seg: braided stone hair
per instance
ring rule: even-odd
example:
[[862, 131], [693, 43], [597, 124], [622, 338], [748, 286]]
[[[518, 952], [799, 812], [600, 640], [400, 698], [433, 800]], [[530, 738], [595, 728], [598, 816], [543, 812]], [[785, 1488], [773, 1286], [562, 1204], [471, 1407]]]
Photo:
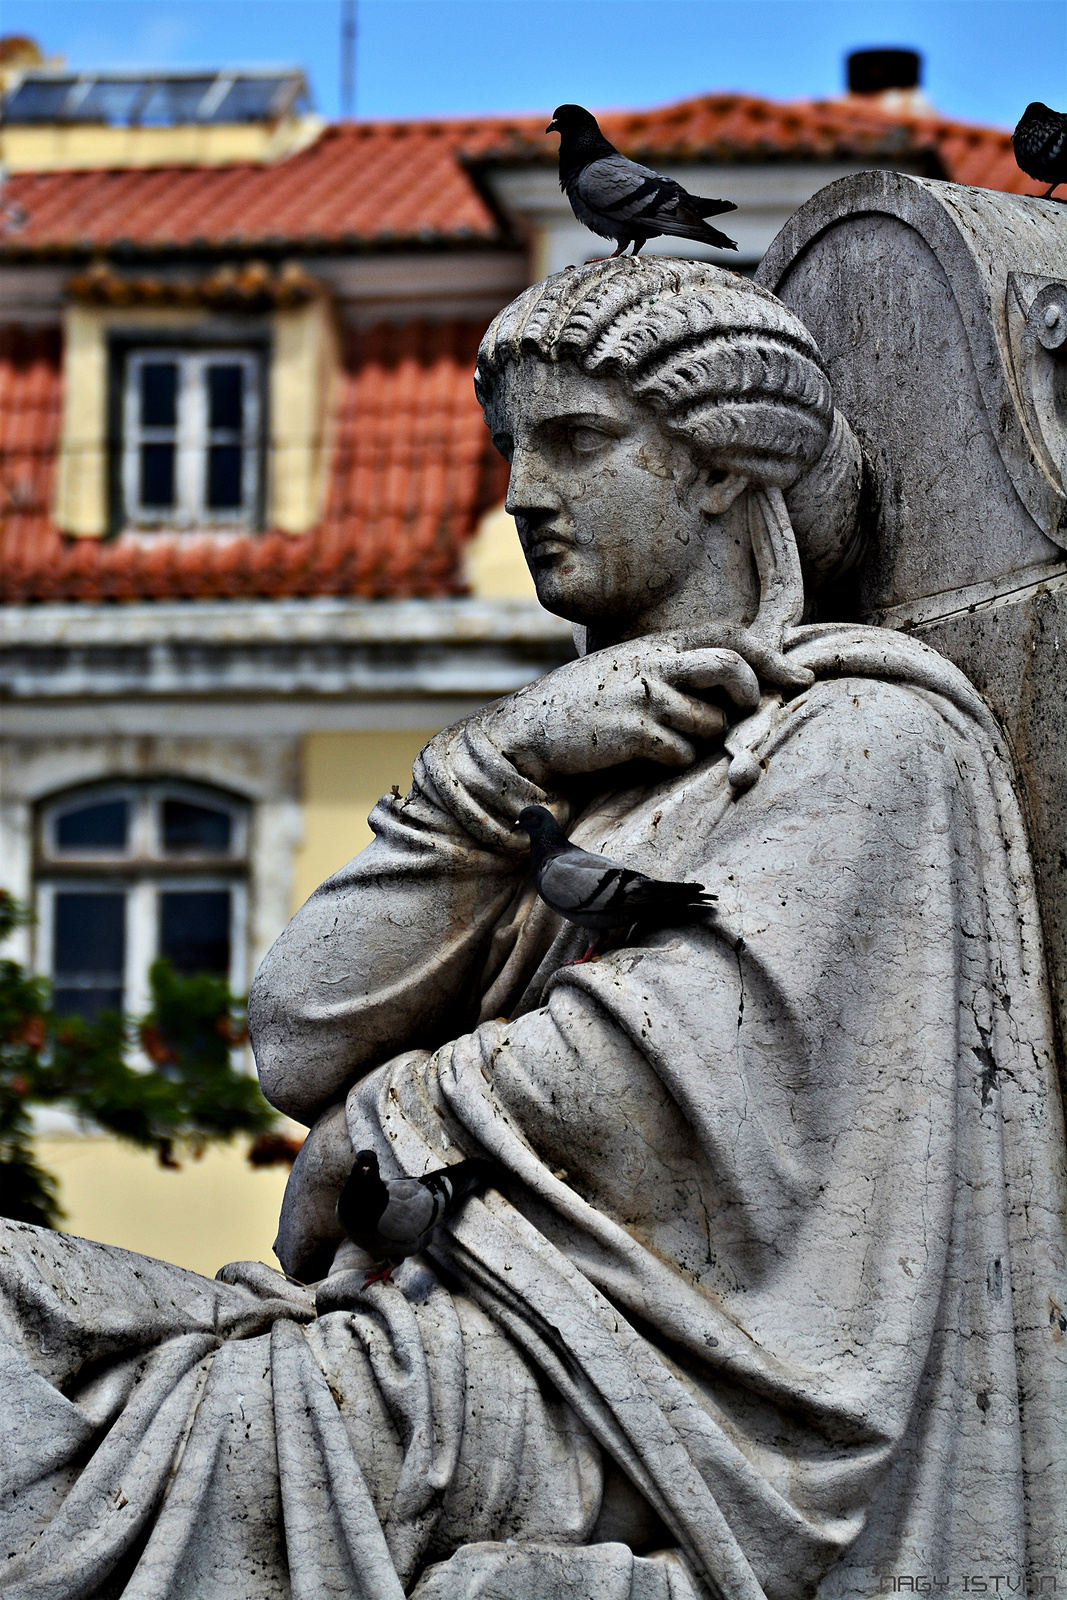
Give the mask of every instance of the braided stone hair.
[[782, 491], [807, 581], [814, 586], [849, 569], [859, 555], [858, 512], [863, 470], [860, 448], [845, 419], [837, 412], [819, 351], [807, 328], [776, 297], [750, 281], [706, 263], [665, 258], [626, 257], [569, 268], [531, 287], [498, 313], [481, 343], [475, 378], [477, 398], [486, 409], [503, 368], [529, 355], [549, 362], [569, 361], [586, 374], [615, 378], [658, 413], [665, 432], [685, 442], [699, 462], [746, 476], [758, 485]]

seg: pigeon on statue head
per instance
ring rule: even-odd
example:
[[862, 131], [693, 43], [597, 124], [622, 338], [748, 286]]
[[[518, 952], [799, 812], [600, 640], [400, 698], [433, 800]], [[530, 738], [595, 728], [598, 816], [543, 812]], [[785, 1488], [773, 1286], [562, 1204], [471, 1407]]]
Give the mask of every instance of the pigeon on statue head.
[[664, 235], [681, 237], [723, 249], [736, 250], [736, 243], [703, 220], [709, 216], [737, 209], [733, 202], [692, 196], [678, 183], [626, 158], [605, 138], [593, 114], [579, 105], [559, 105], [546, 131], [560, 133], [559, 166], [560, 185], [568, 197], [576, 218], [599, 236], [616, 240], [615, 257], [631, 244], [635, 256], [649, 239]]

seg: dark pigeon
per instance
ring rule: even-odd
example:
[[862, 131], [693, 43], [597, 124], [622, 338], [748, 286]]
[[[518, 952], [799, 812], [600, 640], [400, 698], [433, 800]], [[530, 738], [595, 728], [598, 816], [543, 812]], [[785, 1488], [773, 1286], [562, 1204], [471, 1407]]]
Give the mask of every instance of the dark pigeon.
[[502, 1174], [496, 1163], [478, 1158], [465, 1160], [417, 1178], [382, 1179], [377, 1156], [373, 1150], [357, 1151], [352, 1171], [341, 1192], [336, 1208], [337, 1221], [350, 1239], [381, 1264], [366, 1277], [365, 1285], [388, 1280], [399, 1262], [425, 1248], [439, 1225], [455, 1214], [466, 1199], [478, 1189], [496, 1181]]
[[1040, 101], [1028, 104], [1012, 135], [1013, 148], [1018, 166], [1032, 178], [1051, 185], [1044, 198], [1051, 198], [1056, 187], [1067, 181], [1067, 114], [1055, 111]]
[[547, 905], [566, 919], [597, 935], [577, 964], [590, 960], [605, 934], [629, 930], [640, 922], [667, 924], [688, 920], [708, 908], [718, 898], [698, 884], [660, 881], [623, 866], [609, 858], [586, 851], [570, 843], [549, 811], [541, 806], [524, 807], [514, 826], [529, 833], [533, 875], [538, 894]]
[[559, 167], [560, 185], [567, 195], [576, 218], [599, 236], [616, 240], [616, 257], [631, 243], [635, 256], [649, 239], [668, 234], [725, 249], [736, 250], [736, 242], [703, 221], [708, 216], [737, 209], [733, 202], [693, 197], [677, 183], [623, 156], [603, 135], [594, 116], [578, 105], [558, 106], [546, 131], [560, 133]]

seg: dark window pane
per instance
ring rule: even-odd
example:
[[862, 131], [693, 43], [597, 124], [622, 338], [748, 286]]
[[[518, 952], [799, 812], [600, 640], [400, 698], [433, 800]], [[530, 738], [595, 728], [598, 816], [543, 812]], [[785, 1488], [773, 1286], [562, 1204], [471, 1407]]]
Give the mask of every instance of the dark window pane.
[[53, 1004], [55, 1012], [61, 1016], [79, 1016], [90, 1022], [102, 1011], [119, 1011], [123, 1010], [124, 992], [123, 987], [69, 987], [57, 985], [53, 987]]
[[231, 819], [228, 813], [178, 799], [166, 799], [163, 804], [163, 848], [169, 853], [193, 852], [222, 853], [229, 850], [231, 838]]
[[239, 509], [241, 505], [242, 449], [236, 445], [210, 445], [208, 453], [208, 471], [207, 504], [210, 509]]
[[121, 990], [125, 956], [125, 895], [120, 892], [70, 892], [56, 893], [54, 898], [53, 973], [57, 987], [64, 989]]
[[161, 442], [141, 445], [141, 473], [140, 496], [141, 504], [146, 507], [169, 508], [174, 505], [174, 466], [175, 446]]
[[123, 800], [109, 800], [66, 812], [57, 819], [55, 830], [57, 849], [64, 850], [124, 851], [127, 847], [129, 802]]
[[172, 427], [176, 425], [177, 366], [174, 362], [162, 363], [149, 363], [141, 366], [141, 425], [147, 427]]
[[243, 426], [243, 387], [244, 371], [241, 365], [228, 365], [209, 366], [207, 371], [209, 400], [209, 426], [213, 429], [229, 429], [240, 432]]
[[230, 970], [230, 894], [228, 890], [167, 892], [160, 895], [159, 954], [168, 958], [179, 973], [209, 973], [225, 976]]

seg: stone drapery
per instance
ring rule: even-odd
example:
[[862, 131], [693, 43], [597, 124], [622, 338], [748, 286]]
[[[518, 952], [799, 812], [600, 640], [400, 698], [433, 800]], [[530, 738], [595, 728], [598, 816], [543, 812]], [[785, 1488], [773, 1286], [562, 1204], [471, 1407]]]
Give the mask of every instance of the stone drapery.
[[[522, 804], [545, 798], [496, 751], [475, 718], [430, 743], [408, 800], [376, 808], [376, 843], [316, 892], [265, 962], [252, 998], [256, 1048], [269, 1094], [308, 1121], [346, 1095], [349, 1135], [407, 1173], [485, 1150], [509, 1169], [506, 1193], [471, 1202], [427, 1261], [312, 1323], [311, 1296], [266, 1275], [222, 1286], [156, 1267], [152, 1312], [124, 1302], [113, 1280], [139, 1258], [77, 1244], [86, 1283], [51, 1357], [25, 1287], [43, 1260], [20, 1246], [7, 1259], [17, 1359], [7, 1380], [12, 1403], [56, 1415], [50, 1451], [3, 1501], [14, 1596], [161, 1595], [232, 1592], [236, 1570], [248, 1596], [354, 1594], [511, 1597], [852, 1599], [890, 1572], [1057, 1571], [1067, 1563], [1061, 1508], [1067, 1501], [1063, 1124], [1055, 1089], [1046, 986], [1021, 819], [996, 727], [965, 679], [930, 650], [874, 629], [797, 628], [789, 652], [817, 681], [784, 703], [774, 694], [729, 739], [758, 763], [759, 780], [744, 793], [731, 787], [722, 749], [683, 773], [571, 802], [572, 838], [658, 876], [697, 878], [721, 897], [708, 922], [657, 933], [585, 967], [562, 968], [582, 937], [533, 900], [510, 824]], [[668, 1552], [634, 1557], [618, 1543], [592, 1545], [604, 1460], [617, 1463], [658, 1518]], [[142, 1508], [138, 1531], [84, 1571], [105, 1494]], [[302, 1175], [298, 1165], [281, 1245], [297, 1266]], [[223, 1470], [239, 1394], [258, 1419], [234, 1445], [242, 1471]], [[236, 1497], [255, 1480], [255, 1515]], [[87, 1339], [103, 1320], [112, 1343]]]

